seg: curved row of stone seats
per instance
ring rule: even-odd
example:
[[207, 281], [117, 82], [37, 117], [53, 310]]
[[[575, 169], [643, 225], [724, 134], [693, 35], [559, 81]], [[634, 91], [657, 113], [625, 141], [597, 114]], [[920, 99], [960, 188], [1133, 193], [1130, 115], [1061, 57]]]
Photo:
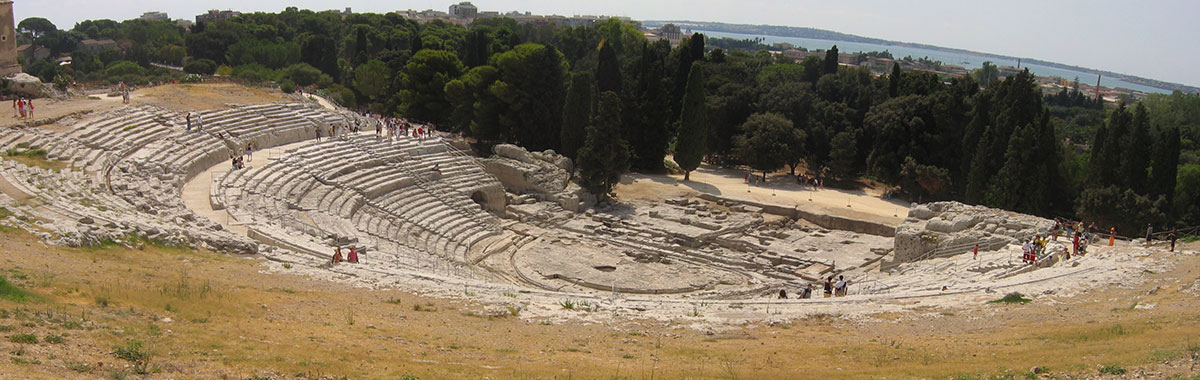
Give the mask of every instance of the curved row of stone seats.
[[[304, 147], [291, 152], [284, 158], [266, 165], [276, 168], [262, 168], [234, 176], [226, 175], [216, 193], [226, 197], [223, 201], [227, 207], [250, 207], [245, 200], [230, 197], [239, 192], [227, 190], [232, 187], [242, 187], [241, 192], [271, 193], [275, 202], [292, 205], [295, 210], [311, 210], [308, 215], [336, 216], [350, 222], [356, 231], [346, 231], [345, 225], [313, 219], [321, 236], [375, 237], [460, 261], [470, 245], [497, 232], [489, 224], [478, 222], [488, 216], [461, 191], [448, 192], [460, 195], [462, 199], [446, 199], [422, 187], [412, 171], [403, 169], [426, 159], [452, 169], [462, 166], [462, 170], [450, 170], [451, 177], [471, 174], [465, 166], [454, 162], [465, 158], [450, 158], [444, 144], [427, 140], [422, 143], [401, 140], [390, 142], [372, 137], [353, 135]], [[471, 203], [476, 211], [465, 211], [459, 208], [464, 203]]]

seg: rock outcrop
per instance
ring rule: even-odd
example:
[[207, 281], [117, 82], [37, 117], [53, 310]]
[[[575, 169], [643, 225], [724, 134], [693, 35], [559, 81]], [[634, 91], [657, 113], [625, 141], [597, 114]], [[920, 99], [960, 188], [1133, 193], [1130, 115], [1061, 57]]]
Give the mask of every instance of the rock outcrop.
[[912, 206], [905, 221], [897, 227], [894, 246], [894, 263], [899, 263], [961, 253], [971, 250], [975, 244], [979, 244], [981, 250], [992, 250], [1040, 234], [1048, 234], [1054, 224], [1052, 220], [999, 209], [967, 205], [957, 202], [935, 202]]
[[557, 203], [565, 209], [577, 212], [595, 203], [595, 199], [570, 181], [573, 164], [570, 159], [551, 150], [540, 152], [529, 152], [523, 148], [509, 144], [498, 144], [493, 149], [495, 156], [482, 160], [486, 171], [500, 180], [507, 191], [518, 194], [531, 194], [539, 198]]

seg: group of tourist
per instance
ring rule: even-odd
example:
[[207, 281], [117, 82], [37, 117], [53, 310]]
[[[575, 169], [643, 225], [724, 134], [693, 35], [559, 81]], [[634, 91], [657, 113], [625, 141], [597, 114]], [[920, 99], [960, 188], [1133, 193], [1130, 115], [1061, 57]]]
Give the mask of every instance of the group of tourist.
[[344, 261], [350, 263], [358, 263], [359, 259], [358, 255], [359, 253], [354, 245], [350, 245], [348, 251], [346, 255], [345, 260], [343, 260], [342, 247], [340, 246], [335, 247], [335, 251], [332, 257], [331, 261], [331, 265], [340, 263]]
[[1040, 235], [1035, 235], [1035, 236], [1026, 241], [1022, 246], [1022, 262], [1028, 264], [1032, 265], [1037, 263], [1038, 257], [1044, 257], [1048, 240]]
[[[837, 297], [842, 297], [848, 295], [848, 289], [849, 281], [845, 280], [844, 276], [840, 275], [835, 277], [831, 276], [824, 281], [824, 298]], [[798, 299], [807, 299], [812, 298], [813, 288], [813, 284], [808, 284], [799, 295]], [[788, 299], [788, 294], [786, 289], [779, 289], [778, 296], [779, 299]]]
[[31, 99], [19, 98], [14, 98], [13, 101], [14, 118], [32, 119], [34, 114], [34, 106]]

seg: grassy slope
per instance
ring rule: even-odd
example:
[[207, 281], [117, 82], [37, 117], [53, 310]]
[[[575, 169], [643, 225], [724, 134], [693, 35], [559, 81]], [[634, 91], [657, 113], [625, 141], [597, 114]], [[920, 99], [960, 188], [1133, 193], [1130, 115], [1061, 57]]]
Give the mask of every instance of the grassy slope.
[[[1187, 355], [1187, 346], [1200, 351], [1200, 315], [1192, 311], [1200, 302], [1168, 281], [1157, 294], [1147, 297], [1145, 289], [1105, 290], [1053, 305], [1040, 298], [1027, 305], [984, 305], [968, 310], [935, 310], [877, 317], [862, 323], [827, 317], [808, 318], [787, 326], [754, 326], [710, 334], [656, 322], [625, 321], [607, 325], [478, 317], [480, 306], [386, 290], [366, 290], [293, 276], [259, 273], [258, 260], [156, 246], [134, 251], [118, 246], [94, 249], [46, 248], [24, 232], [7, 231], [0, 241], [0, 268], [11, 282], [40, 298], [21, 302], [0, 298], [0, 326], [12, 326], [0, 340], [0, 373], [21, 374], [20, 378], [114, 378], [132, 371], [113, 354], [113, 346], [138, 339], [150, 354], [151, 378], [244, 378], [261, 374], [286, 379], [301, 374], [307, 377], [398, 378], [409, 373], [423, 379], [458, 378], [834, 378], [945, 378], [965, 374], [997, 375], [1010, 368], [1019, 373], [1037, 365], [1059, 372], [1095, 373], [1099, 364], [1146, 365]], [[40, 343], [27, 346], [9, 342], [9, 335], [35, 333]], [[1188, 271], [1197, 272], [1200, 258], [1190, 257], [1174, 272]], [[1158, 305], [1149, 311], [1129, 308], [1135, 299]], [[64, 343], [45, 343], [42, 338], [51, 334], [65, 336]]]

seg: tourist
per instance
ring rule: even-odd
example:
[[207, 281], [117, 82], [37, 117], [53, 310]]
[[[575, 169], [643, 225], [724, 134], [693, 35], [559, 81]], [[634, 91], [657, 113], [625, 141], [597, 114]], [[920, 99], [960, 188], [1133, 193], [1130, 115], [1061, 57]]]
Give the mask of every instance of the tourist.
[[19, 116], [18, 101], [18, 99], [14, 97], [12, 106], [14, 113], [14, 118], [18, 118]]
[[199, 132], [203, 129], [203, 121], [202, 114], [198, 113], [196, 115], [196, 127]]
[[1064, 246], [1063, 249], [1063, 255], [1065, 258], [1065, 260], [1069, 260], [1071, 257], [1071, 255], [1068, 249]]
[[779, 299], [788, 299], [786, 290], [784, 289], [780, 289], [777, 297]]
[[830, 298], [832, 294], [833, 286], [832, 287], [833, 282], [833, 278], [831, 275], [824, 283], [824, 298]]
[[26, 101], [26, 105], [28, 112], [28, 118], [33, 120], [34, 116], [34, 106], [32, 103], [32, 99]]
[[23, 98], [18, 101], [18, 108], [20, 116], [20, 118], [25, 118], [26, 116], [25, 101]]
[[336, 247], [334, 255], [332, 257], [331, 263], [334, 264], [340, 263], [342, 260], [342, 256], [341, 247], [339, 246], [340, 247]]
[[1052, 237], [1053, 241], [1057, 241], [1058, 236], [1061, 225], [1059, 221], [1055, 219], [1055, 223], [1052, 229]]
[[848, 282], [844, 280], [844, 276], [839, 275], [838, 280], [834, 285], [835, 295], [839, 297], [845, 296], [847, 293], [847, 288]]
[[355, 246], [351, 245], [349, 248], [349, 251], [347, 255], [347, 262], [352, 263], [358, 263], [359, 261], [358, 257], [358, 253]]
[[813, 286], [810, 282], [803, 291], [800, 298], [805, 299], [810, 299], [812, 295]]
[[252, 142], [248, 142], [245, 149], [245, 154], [248, 159], [252, 161], [253, 159], [253, 144]]
[[1151, 244], [1152, 237], [1153, 231], [1153, 225], [1148, 223], [1146, 232], [1145, 243], [1145, 247], [1148, 248]]
[[1174, 252], [1174, 250], [1178, 236], [1176, 227], [1175, 229], [1174, 227], [1171, 232], [1168, 234], [1167, 238], [1170, 242], [1170, 248], [1169, 252]]
[[979, 245], [980, 244], [975, 244], [974, 248], [973, 249], [973, 259], [976, 260], [978, 259]]
[[186, 131], [190, 132], [192, 125], [192, 115], [189, 111], [186, 116]]

